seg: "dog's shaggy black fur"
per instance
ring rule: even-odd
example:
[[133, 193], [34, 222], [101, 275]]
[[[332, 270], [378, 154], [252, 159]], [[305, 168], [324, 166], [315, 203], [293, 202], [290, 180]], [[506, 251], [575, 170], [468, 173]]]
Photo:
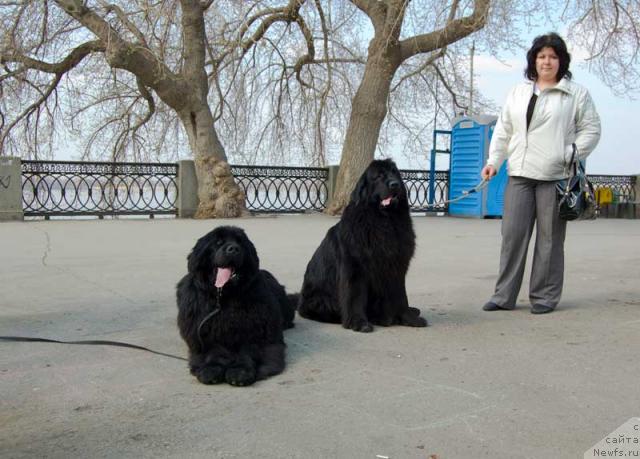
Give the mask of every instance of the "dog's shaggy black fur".
[[373, 330], [372, 324], [387, 326], [395, 324], [423, 327], [427, 325], [426, 319], [419, 317], [420, 311], [409, 306], [405, 286], [405, 278], [415, 247], [415, 239], [405, 187], [395, 163], [390, 160], [374, 160], [360, 178], [355, 188], [339, 222], [330, 229], [309, 262], [305, 274], [299, 300], [298, 313], [303, 317], [325, 322], [342, 323], [343, 327], [361, 332], [369, 332]]
[[225, 382], [239, 386], [249, 385], [258, 380], [281, 373], [285, 366], [285, 344], [283, 338], [283, 329], [292, 327], [297, 297], [287, 296], [284, 287], [267, 271], [259, 269], [259, 260], [255, 247], [241, 228], [227, 226], [220, 226], [199, 239], [188, 257], [188, 272], [177, 285], [178, 325], [182, 337], [188, 345], [190, 371], [201, 383], [210, 384]]

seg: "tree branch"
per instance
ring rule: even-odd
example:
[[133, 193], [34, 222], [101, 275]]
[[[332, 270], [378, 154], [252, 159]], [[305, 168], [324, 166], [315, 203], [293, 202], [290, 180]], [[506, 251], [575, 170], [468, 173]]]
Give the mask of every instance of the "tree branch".
[[375, 0], [350, 0], [355, 6], [368, 16], [371, 17], [373, 13], [377, 3], [380, 3]]
[[387, 6], [384, 2], [373, 0], [350, 0], [355, 6], [368, 16], [372, 23], [376, 32], [381, 31], [384, 26]]
[[3, 147], [5, 140], [14, 127], [22, 120], [30, 116], [39, 109], [40, 106], [44, 103], [57, 87], [64, 73], [60, 73], [55, 75], [54, 79], [44, 92], [41, 92], [41, 96], [16, 117], [3, 131], [0, 135], [0, 151], [3, 151]]
[[[253, 17], [249, 18], [241, 28], [238, 35], [243, 55], [262, 38], [271, 26], [277, 22], [285, 22], [290, 23], [296, 21], [299, 16], [299, 10], [306, 0], [290, 0], [286, 7], [278, 8], [268, 8], [257, 13]], [[242, 37], [246, 34], [253, 23], [264, 16], [268, 16], [257, 28], [253, 35], [242, 42]]]
[[439, 79], [450, 94], [452, 98], [453, 102], [457, 107], [467, 110], [469, 106], [464, 106], [459, 103], [455, 92], [450, 86], [439, 68], [434, 62], [431, 66], [434, 68]]
[[415, 70], [405, 75], [391, 88], [390, 92], [393, 92], [399, 88], [403, 82], [418, 74], [422, 73], [427, 67], [431, 66], [436, 60], [442, 58], [446, 53], [446, 47], [443, 47], [436, 53], [432, 55]]
[[441, 29], [425, 34], [419, 35], [400, 41], [402, 60], [403, 61], [417, 54], [430, 52], [457, 41], [484, 27], [487, 19], [490, 4], [490, 0], [474, 0], [474, 8], [472, 13], [468, 16], [450, 21]]
[[144, 36], [140, 30], [129, 20], [126, 13], [117, 5], [109, 4], [102, 2], [107, 13], [114, 12], [118, 18], [126, 27], [138, 40], [141, 45], [148, 48], [147, 42]]
[[[99, 40], [84, 43], [73, 49], [62, 61], [55, 63], [50, 63], [28, 57], [14, 51], [6, 55], [0, 55], [0, 63], [13, 62], [21, 63], [27, 68], [37, 70], [48, 73], [57, 74], [64, 74], [75, 67], [87, 56], [92, 53], [99, 52], [103, 52], [106, 50], [104, 46]], [[17, 69], [14, 73], [19, 71]]]
[[315, 54], [315, 49], [313, 41], [313, 37], [311, 32], [301, 16], [297, 16], [296, 21], [300, 28], [304, 36], [307, 47], [307, 53], [299, 58], [295, 64], [294, 69], [296, 76], [296, 78], [301, 85], [311, 88], [311, 86], [302, 80], [300, 73], [303, 66], [307, 63], [313, 61]]
[[86, 6], [83, 0], [54, 0], [64, 11], [87, 29], [96, 35], [105, 47], [105, 56], [110, 65], [115, 68], [119, 68], [129, 71], [142, 81], [144, 85], [151, 88], [170, 106], [178, 112], [186, 103], [184, 95], [188, 90], [176, 75], [147, 48], [139, 45], [135, 45], [124, 40], [110, 24], [92, 10]]
[[201, 6], [202, 10], [205, 11], [216, 1], [214, 0], [205, 0], [207, 1], [202, 1]]

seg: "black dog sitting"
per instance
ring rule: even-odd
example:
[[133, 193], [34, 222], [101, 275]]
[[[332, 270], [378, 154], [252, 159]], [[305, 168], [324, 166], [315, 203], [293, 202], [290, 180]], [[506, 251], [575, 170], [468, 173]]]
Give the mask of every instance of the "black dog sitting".
[[295, 304], [293, 296], [288, 297], [283, 286], [267, 271], [259, 269], [259, 260], [255, 247], [241, 228], [222, 225], [199, 239], [188, 257], [188, 272], [177, 285], [178, 325], [182, 337], [188, 345], [190, 370], [202, 384], [213, 384], [224, 382], [238, 386], [250, 385], [256, 381], [283, 372], [285, 365], [285, 344], [283, 338], [283, 329], [293, 327]]
[[342, 323], [343, 327], [361, 332], [369, 332], [373, 330], [372, 324], [387, 326], [397, 324], [423, 328], [428, 322], [419, 316], [420, 310], [409, 306], [405, 286], [405, 278], [415, 247], [415, 239], [406, 191], [400, 173], [392, 160], [376, 160], [369, 165], [358, 181], [340, 221], [330, 229], [309, 262], [305, 274], [300, 296], [298, 311], [301, 316], [318, 321]]

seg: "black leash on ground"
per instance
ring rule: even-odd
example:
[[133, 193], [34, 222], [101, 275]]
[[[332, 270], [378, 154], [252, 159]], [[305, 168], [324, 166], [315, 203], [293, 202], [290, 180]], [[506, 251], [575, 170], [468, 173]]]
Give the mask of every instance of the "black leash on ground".
[[17, 336], [0, 336], [0, 341], [23, 342], [41, 342], [50, 343], [67, 344], [90, 345], [101, 345], [123, 347], [141, 350], [155, 354], [180, 360], [187, 361], [186, 358], [170, 354], [157, 351], [141, 346], [123, 342], [104, 340], [92, 340], [70, 341], [55, 340], [51, 339]]

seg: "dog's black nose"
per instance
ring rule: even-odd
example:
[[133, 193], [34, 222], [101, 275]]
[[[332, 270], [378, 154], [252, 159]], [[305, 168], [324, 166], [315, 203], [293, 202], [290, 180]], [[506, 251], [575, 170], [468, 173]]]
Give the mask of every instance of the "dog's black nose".
[[391, 180], [390, 182], [389, 180], [388, 187], [389, 189], [394, 190], [398, 189], [400, 186], [400, 182], [396, 180]]
[[231, 255], [235, 255], [239, 253], [240, 252], [240, 248], [238, 244], [234, 243], [228, 243], [224, 250], [226, 254]]

